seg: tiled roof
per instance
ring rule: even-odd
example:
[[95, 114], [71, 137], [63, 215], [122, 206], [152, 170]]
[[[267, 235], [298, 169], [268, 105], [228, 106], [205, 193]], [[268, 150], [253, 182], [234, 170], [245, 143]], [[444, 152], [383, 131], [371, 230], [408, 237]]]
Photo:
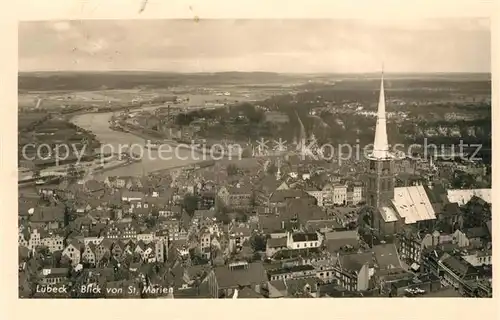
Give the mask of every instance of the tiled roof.
[[254, 285], [266, 283], [268, 279], [267, 278], [266, 272], [261, 262], [256, 262], [250, 263], [244, 268], [240, 269], [235, 269], [231, 270], [228, 266], [222, 266], [214, 268], [214, 272], [216, 277], [219, 288], [234, 288], [240, 286]]
[[19, 197], [18, 204], [18, 210], [19, 216], [28, 216], [29, 214], [29, 210], [32, 209], [34, 210], [35, 207], [37, 207], [37, 200], [31, 199], [20, 199]]
[[286, 237], [283, 237], [279, 238], [271, 238], [267, 239], [267, 245], [269, 248], [273, 248], [286, 247], [287, 245], [287, 239]]
[[270, 281], [268, 284], [269, 298], [279, 298], [283, 297], [287, 289], [284, 280], [273, 280], [275, 281]]
[[439, 203], [443, 204], [446, 199], [446, 191], [444, 187], [440, 184], [436, 184], [431, 187], [429, 186], [424, 186], [424, 189], [426, 192], [430, 202], [434, 204]]
[[30, 221], [35, 222], [52, 222], [56, 221], [59, 222], [63, 222], [64, 220], [64, 214], [65, 210], [64, 206], [52, 206], [50, 207], [38, 207], [30, 219]]
[[387, 269], [402, 268], [398, 253], [395, 244], [381, 244], [373, 247], [372, 249], [373, 253], [378, 265], [378, 268], [383, 269]]
[[272, 202], [284, 202], [288, 199], [295, 199], [310, 198], [311, 196], [302, 190], [291, 189], [288, 189], [284, 190], [277, 190], [272, 193], [270, 200]]
[[290, 273], [306, 271], [312, 271], [316, 269], [311, 265], [297, 265], [295, 266], [278, 268], [276, 269], [272, 269], [267, 271], [268, 275], [277, 275]]
[[281, 209], [281, 212], [284, 217], [291, 218], [297, 218], [303, 223], [312, 220], [321, 220], [327, 218], [327, 213], [307, 199], [292, 199], [286, 201], [286, 207]]
[[247, 287], [246, 287], [241, 290], [238, 291], [238, 294], [237, 298], [239, 299], [243, 299], [264, 298], [264, 296], [251, 289]]
[[325, 229], [339, 229], [344, 227], [336, 220], [310, 220], [306, 222], [305, 229], [310, 232], [321, 231]]
[[448, 203], [443, 206], [441, 211], [440, 214], [448, 216], [453, 216], [457, 215], [461, 213], [458, 203]]
[[259, 226], [264, 232], [269, 233], [275, 231], [281, 230], [282, 228], [282, 219], [279, 217], [275, 215], [259, 215], [258, 220], [259, 218]]
[[289, 295], [294, 295], [298, 293], [305, 293], [307, 287], [309, 287], [310, 292], [313, 293], [317, 291], [318, 289], [318, 283], [322, 282], [318, 278], [314, 277], [308, 277], [306, 278], [294, 279], [286, 280], [285, 283], [287, 287], [287, 291]]
[[341, 249], [346, 246], [350, 246], [353, 248], [358, 248], [360, 244], [358, 239], [358, 235], [356, 231], [338, 231], [336, 232], [329, 232], [325, 234], [325, 244], [327, 248], [328, 252], [333, 253], [337, 252]]
[[442, 260], [442, 263], [448, 268], [455, 274], [461, 278], [463, 278], [468, 275], [477, 273], [477, 270], [471, 265], [465, 261], [456, 257], [452, 256], [450, 256], [445, 259]]
[[358, 239], [358, 235], [356, 231], [352, 230], [350, 231], [339, 231], [329, 232], [325, 234], [325, 239], [326, 241], [330, 240], [347, 239]]
[[373, 265], [373, 256], [371, 252], [365, 252], [363, 253], [356, 253], [341, 255], [339, 257], [340, 262], [342, 269], [354, 272], [358, 272], [365, 264], [369, 266]]
[[465, 233], [468, 238], [483, 238], [487, 236], [488, 236], [488, 231], [486, 228], [482, 227], [475, 227], [473, 228], [469, 228], [465, 230]]
[[294, 233], [292, 236], [293, 241], [295, 242], [314, 241], [318, 241], [318, 237], [317, 233]]

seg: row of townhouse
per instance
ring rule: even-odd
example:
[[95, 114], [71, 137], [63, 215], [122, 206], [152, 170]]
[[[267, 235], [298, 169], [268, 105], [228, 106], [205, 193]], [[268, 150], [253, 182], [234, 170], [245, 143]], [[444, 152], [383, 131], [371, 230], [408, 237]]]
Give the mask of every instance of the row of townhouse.
[[[59, 234], [46, 232], [35, 229], [26, 228], [19, 232], [19, 246], [32, 251], [40, 247], [46, 247], [52, 253], [62, 251], [62, 256], [69, 259], [74, 266], [83, 261], [92, 264], [99, 262], [106, 251], [112, 252], [115, 258], [119, 256], [122, 251], [126, 249], [125, 244], [129, 246], [133, 246], [136, 253], [141, 253], [146, 251], [147, 247], [151, 248], [147, 255], [154, 254], [155, 261], [164, 261], [166, 252], [165, 248], [168, 244], [170, 238], [168, 230], [162, 230], [154, 232], [140, 233], [133, 235], [125, 233], [123, 237], [108, 236], [108, 234], [101, 236], [66, 238]], [[125, 230], [130, 230], [130, 226], [127, 225]]]
[[346, 185], [344, 184], [333, 184], [327, 183], [321, 188], [310, 186], [306, 188], [306, 192], [312, 196], [317, 199], [317, 205], [321, 207], [327, 207], [337, 205], [357, 205], [363, 201], [363, 188], [361, 184]]

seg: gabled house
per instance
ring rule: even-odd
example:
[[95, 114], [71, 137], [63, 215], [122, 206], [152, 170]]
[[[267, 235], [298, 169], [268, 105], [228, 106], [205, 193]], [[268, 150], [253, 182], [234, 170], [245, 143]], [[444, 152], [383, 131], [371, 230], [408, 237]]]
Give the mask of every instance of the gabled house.
[[41, 245], [42, 244], [41, 239], [41, 234], [39, 230], [37, 229], [25, 228], [27, 229], [20, 230], [19, 233], [19, 246], [24, 247], [25, 247], [31, 251], [35, 249]]
[[105, 258], [109, 259], [111, 256], [111, 249], [113, 245], [113, 241], [109, 239], [103, 239], [96, 247], [95, 252], [96, 260], [96, 264], [99, 263]]
[[90, 264], [91, 266], [95, 266], [97, 260], [96, 257], [96, 248], [97, 246], [93, 243], [88, 243], [85, 247], [84, 251], [82, 254], [82, 262]]
[[115, 241], [111, 247], [111, 249], [110, 253], [113, 258], [118, 261], [121, 261], [122, 259], [125, 247], [125, 245], [124, 243], [120, 241]]
[[486, 227], [476, 227], [474, 228], [470, 228], [463, 230], [456, 230], [453, 235], [454, 242], [458, 244], [459, 247], [469, 247], [482, 248], [488, 243], [489, 239], [489, 233]]
[[230, 252], [233, 252], [238, 250], [241, 249], [244, 243], [250, 240], [251, 235], [252, 231], [248, 226], [243, 224], [241, 225], [235, 225], [231, 224], [228, 229], [229, 241], [229, 248]]
[[63, 257], [67, 257], [71, 262], [71, 265], [74, 266], [78, 265], [81, 261], [82, 254], [84, 249], [84, 245], [76, 239], [72, 239], [66, 246], [63, 251], [62, 254]]
[[[271, 208], [278, 208], [287, 206], [290, 200], [296, 200], [300, 201], [301, 200], [306, 201], [309, 203], [316, 203], [315, 198], [310, 195], [303, 190], [291, 189], [283, 189], [281, 190], [277, 190], [271, 194], [270, 198], [268, 203]], [[311, 201], [311, 197], [313, 201]]]
[[275, 255], [279, 251], [287, 249], [287, 238], [285, 235], [284, 237], [276, 238], [271, 238], [267, 239], [266, 246], [266, 257], [270, 258], [271, 257]]
[[439, 261], [439, 267], [441, 271], [441, 275], [442, 283], [446, 286], [451, 286], [460, 291], [465, 291], [467, 286], [468, 282], [472, 280], [477, 280], [479, 275], [477, 269], [470, 264], [464, 260], [458, 257], [452, 256], [445, 254]]
[[340, 254], [338, 256], [337, 265], [335, 269], [335, 277], [339, 285], [349, 291], [365, 291], [370, 289], [370, 280], [374, 273], [374, 264], [373, 257], [371, 252], [360, 253]]
[[316, 233], [309, 233], [297, 232], [293, 233], [289, 232], [287, 234], [287, 247], [292, 250], [307, 249], [316, 249], [321, 247], [323, 239], [323, 235]]
[[125, 239], [136, 238], [137, 234], [138, 234], [139, 230], [138, 226], [134, 223], [120, 222], [121, 223], [116, 223], [110, 224], [105, 232], [105, 236], [108, 238], [113, 239]]
[[58, 234], [52, 233], [42, 233], [41, 238], [41, 245], [47, 247], [51, 253], [53, 253], [57, 251], [62, 251], [64, 247], [64, 237]]

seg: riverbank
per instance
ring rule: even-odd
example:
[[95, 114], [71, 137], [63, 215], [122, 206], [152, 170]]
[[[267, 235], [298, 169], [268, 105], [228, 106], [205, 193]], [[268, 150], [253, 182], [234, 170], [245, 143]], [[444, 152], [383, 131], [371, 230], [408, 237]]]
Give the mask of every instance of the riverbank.
[[[234, 149], [229, 146], [222, 149], [223, 145], [207, 145], [178, 141], [178, 140], [161, 137], [161, 133], [155, 132], [148, 133], [145, 129], [142, 130], [133, 126], [134, 125], [122, 122], [109, 125], [110, 130], [129, 133], [138, 137], [144, 139], [145, 147], [154, 150], [163, 149], [161, 145], [167, 145], [173, 148], [180, 148], [197, 153], [204, 156], [210, 156], [219, 159], [225, 158], [229, 159], [236, 158], [240, 159], [244, 156], [245, 150], [237, 145], [236, 144]], [[160, 141], [160, 143], [151, 143], [151, 141]]]
[[[219, 159], [226, 158], [242, 158], [244, 150], [240, 148], [236, 148], [239, 150], [234, 150], [231, 148], [221, 149], [222, 146], [210, 146], [192, 143], [186, 143], [172, 139], [164, 138], [160, 132], [152, 131], [148, 134], [147, 130], [138, 128], [131, 124], [123, 121], [115, 121], [109, 125], [110, 130], [129, 133], [144, 140], [145, 147], [152, 150], [164, 150], [163, 145], [167, 145], [171, 148], [183, 149], [189, 151], [205, 156], [208, 156]], [[160, 143], [151, 143], [151, 141], [156, 141]]]
[[[32, 172], [28, 173], [20, 174], [18, 181], [18, 187], [21, 188], [39, 185], [43, 185], [57, 183], [59, 182], [67, 176], [67, 165], [62, 165], [64, 166], [51, 167], [41, 170], [39, 177], [34, 177]], [[141, 160], [134, 158], [121, 159], [121, 155], [116, 155], [118, 158], [114, 160], [108, 160], [106, 163], [102, 164], [99, 159], [89, 162], [79, 164], [82, 175], [89, 174], [101, 174], [114, 169], [128, 166], [136, 162], [140, 162]], [[39, 181], [43, 181], [43, 183], [36, 183]]]
[[[185, 150], [181, 148], [175, 152], [162, 152], [161, 157], [157, 151], [151, 151], [150, 156], [142, 158], [142, 161], [135, 162], [127, 166], [113, 169], [97, 175], [99, 179], [104, 179], [108, 176], [144, 176], [142, 175], [173, 168], [180, 168], [204, 161], [203, 156], [193, 157], [191, 150]], [[71, 120], [76, 126], [90, 131], [95, 134], [96, 138], [102, 145], [114, 150], [119, 150], [124, 144], [145, 146], [144, 139], [128, 132], [115, 131], [110, 128], [110, 123], [113, 113], [101, 113], [97, 114], [91, 113], [74, 116]], [[142, 108], [142, 110], [152, 108], [150, 107]]]

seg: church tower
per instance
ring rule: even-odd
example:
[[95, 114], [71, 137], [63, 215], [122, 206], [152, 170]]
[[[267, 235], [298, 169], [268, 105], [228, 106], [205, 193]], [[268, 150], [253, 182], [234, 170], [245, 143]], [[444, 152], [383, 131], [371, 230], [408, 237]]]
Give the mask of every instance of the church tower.
[[372, 218], [372, 227], [378, 228], [381, 224], [382, 213], [378, 209], [384, 203], [393, 199], [394, 195], [395, 180], [394, 175], [394, 156], [390, 153], [389, 149], [386, 124], [386, 111], [384, 87], [384, 78], [382, 73], [378, 106], [376, 127], [373, 151], [368, 157], [369, 163], [367, 178], [366, 193], [366, 198], [367, 204], [375, 209], [375, 213]]

